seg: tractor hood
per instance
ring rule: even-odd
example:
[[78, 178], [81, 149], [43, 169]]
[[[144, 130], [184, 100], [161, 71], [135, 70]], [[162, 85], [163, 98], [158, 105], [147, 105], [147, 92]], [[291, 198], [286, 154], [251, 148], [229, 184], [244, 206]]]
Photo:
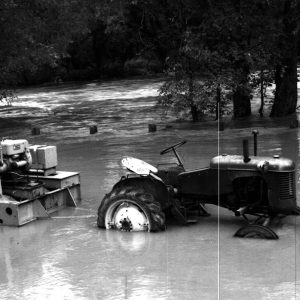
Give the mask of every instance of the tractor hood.
[[230, 155], [222, 154], [224, 155], [217, 156], [213, 158], [210, 163], [210, 169], [235, 170], [259, 170], [281, 172], [290, 172], [295, 170], [295, 163], [291, 159], [283, 158], [276, 156], [272, 157], [252, 156], [248, 157], [251, 159], [247, 162], [244, 162], [244, 156], [236, 155]]

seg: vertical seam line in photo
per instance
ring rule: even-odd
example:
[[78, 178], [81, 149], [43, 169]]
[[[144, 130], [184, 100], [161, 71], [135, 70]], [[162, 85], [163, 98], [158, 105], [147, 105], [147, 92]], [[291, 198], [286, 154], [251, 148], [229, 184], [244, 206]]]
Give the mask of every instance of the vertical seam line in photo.
[[218, 230], [217, 239], [218, 261], [218, 267], [217, 271], [218, 277], [218, 300], [220, 299], [220, 117], [220, 106], [219, 104], [217, 108], [218, 110], [218, 126], [217, 130], [218, 144], [218, 187], [218, 197], [217, 201], [218, 201], [217, 212], [218, 218], [217, 216]]
[[[295, 300], [297, 299], [297, 218], [296, 220], [297, 216], [297, 215], [294, 216], [295, 224], [295, 228], [294, 226], [295, 232]], [[296, 206], [297, 204], [297, 198], [296, 200]], [[299, 293], [300, 295], [300, 290]]]

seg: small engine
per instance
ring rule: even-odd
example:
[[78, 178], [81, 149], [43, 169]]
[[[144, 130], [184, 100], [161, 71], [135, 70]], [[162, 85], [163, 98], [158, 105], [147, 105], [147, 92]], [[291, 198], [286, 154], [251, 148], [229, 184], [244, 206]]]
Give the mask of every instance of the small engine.
[[0, 142], [0, 175], [8, 171], [19, 169], [23, 171], [28, 171], [32, 164], [32, 157], [29, 148], [29, 144], [27, 140], [13, 140], [7, 139]]
[[13, 140], [11, 139], [0, 140], [0, 225], [17, 226], [23, 225], [40, 218], [49, 218], [50, 214], [67, 206], [77, 207], [76, 201], [80, 201], [80, 178], [79, 173], [73, 172], [57, 171], [56, 168], [58, 164], [57, 157], [57, 150], [56, 146], [42, 145], [30, 145], [28, 141], [24, 139]]

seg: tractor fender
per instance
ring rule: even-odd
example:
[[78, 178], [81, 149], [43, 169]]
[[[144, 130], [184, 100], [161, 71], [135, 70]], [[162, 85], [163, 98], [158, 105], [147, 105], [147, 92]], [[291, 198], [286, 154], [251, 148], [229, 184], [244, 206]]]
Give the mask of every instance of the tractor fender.
[[113, 187], [111, 193], [115, 192], [114, 191], [126, 188], [128, 190], [136, 191], [137, 190], [143, 190], [152, 195], [156, 201], [160, 203], [163, 210], [167, 208], [171, 205], [172, 199], [172, 192], [169, 187], [166, 186], [162, 180], [158, 177], [154, 175], [150, 174], [151, 175], [145, 175], [123, 176]]

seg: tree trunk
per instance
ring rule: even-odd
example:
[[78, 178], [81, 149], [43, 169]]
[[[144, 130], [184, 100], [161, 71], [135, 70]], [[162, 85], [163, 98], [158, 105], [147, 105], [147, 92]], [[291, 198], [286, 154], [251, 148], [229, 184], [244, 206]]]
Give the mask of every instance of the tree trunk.
[[281, 63], [277, 65], [276, 69], [275, 78], [275, 82], [276, 86], [274, 102], [271, 112], [270, 117], [279, 117], [286, 116], [295, 112], [297, 107], [297, 58], [299, 35], [299, 28], [295, 27], [295, 23], [291, 17], [290, 13], [295, 9], [292, 4], [292, 1], [286, 0], [285, 3], [285, 7], [284, 11], [285, 15], [283, 19], [284, 29], [285, 34], [286, 38], [285, 43], [285, 47], [290, 50], [288, 54], [283, 58]]
[[92, 45], [93, 53], [95, 58], [97, 69], [101, 74], [103, 61], [104, 60], [105, 54], [106, 48], [105, 50], [106, 41], [105, 30], [105, 26], [102, 22], [98, 22], [95, 26], [95, 28], [91, 31], [92, 39]]
[[194, 76], [193, 72], [191, 72], [189, 73], [188, 84], [188, 103], [190, 103], [190, 110], [193, 122], [198, 122], [199, 120], [198, 114], [198, 110], [197, 106], [194, 101]]
[[286, 67], [284, 71], [282, 71], [282, 67], [277, 67], [276, 71], [277, 75], [275, 79], [276, 87], [274, 102], [271, 112], [270, 117], [280, 117], [288, 115], [293, 113], [296, 111], [297, 103], [297, 59], [296, 55], [289, 59]]
[[191, 113], [193, 122], [197, 122], [199, 121], [198, 112], [197, 106], [193, 104], [192, 103], [190, 109]]
[[240, 60], [240, 64], [242, 71], [240, 74], [240, 79], [235, 88], [233, 92], [233, 118], [237, 118], [250, 116], [251, 114], [251, 101], [250, 103], [251, 98], [250, 89], [248, 86], [249, 80], [250, 68], [249, 63], [248, 63], [246, 58], [244, 56], [244, 58]]
[[263, 70], [261, 70], [260, 77], [260, 88], [261, 104], [259, 110], [260, 117], [263, 117], [264, 105], [264, 77]]
[[233, 117], [236, 118], [244, 117], [252, 115], [251, 114], [251, 102], [250, 104], [251, 97], [250, 93], [247, 88], [246, 89], [243, 85], [239, 85], [235, 90], [233, 94], [233, 104], [234, 108]]
[[220, 111], [221, 107], [220, 108], [221, 98], [221, 90], [220, 85], [217, 86], [216, 97], [216, 119], [214, 120], [219, 120], [221, 115], [222, 115]]

